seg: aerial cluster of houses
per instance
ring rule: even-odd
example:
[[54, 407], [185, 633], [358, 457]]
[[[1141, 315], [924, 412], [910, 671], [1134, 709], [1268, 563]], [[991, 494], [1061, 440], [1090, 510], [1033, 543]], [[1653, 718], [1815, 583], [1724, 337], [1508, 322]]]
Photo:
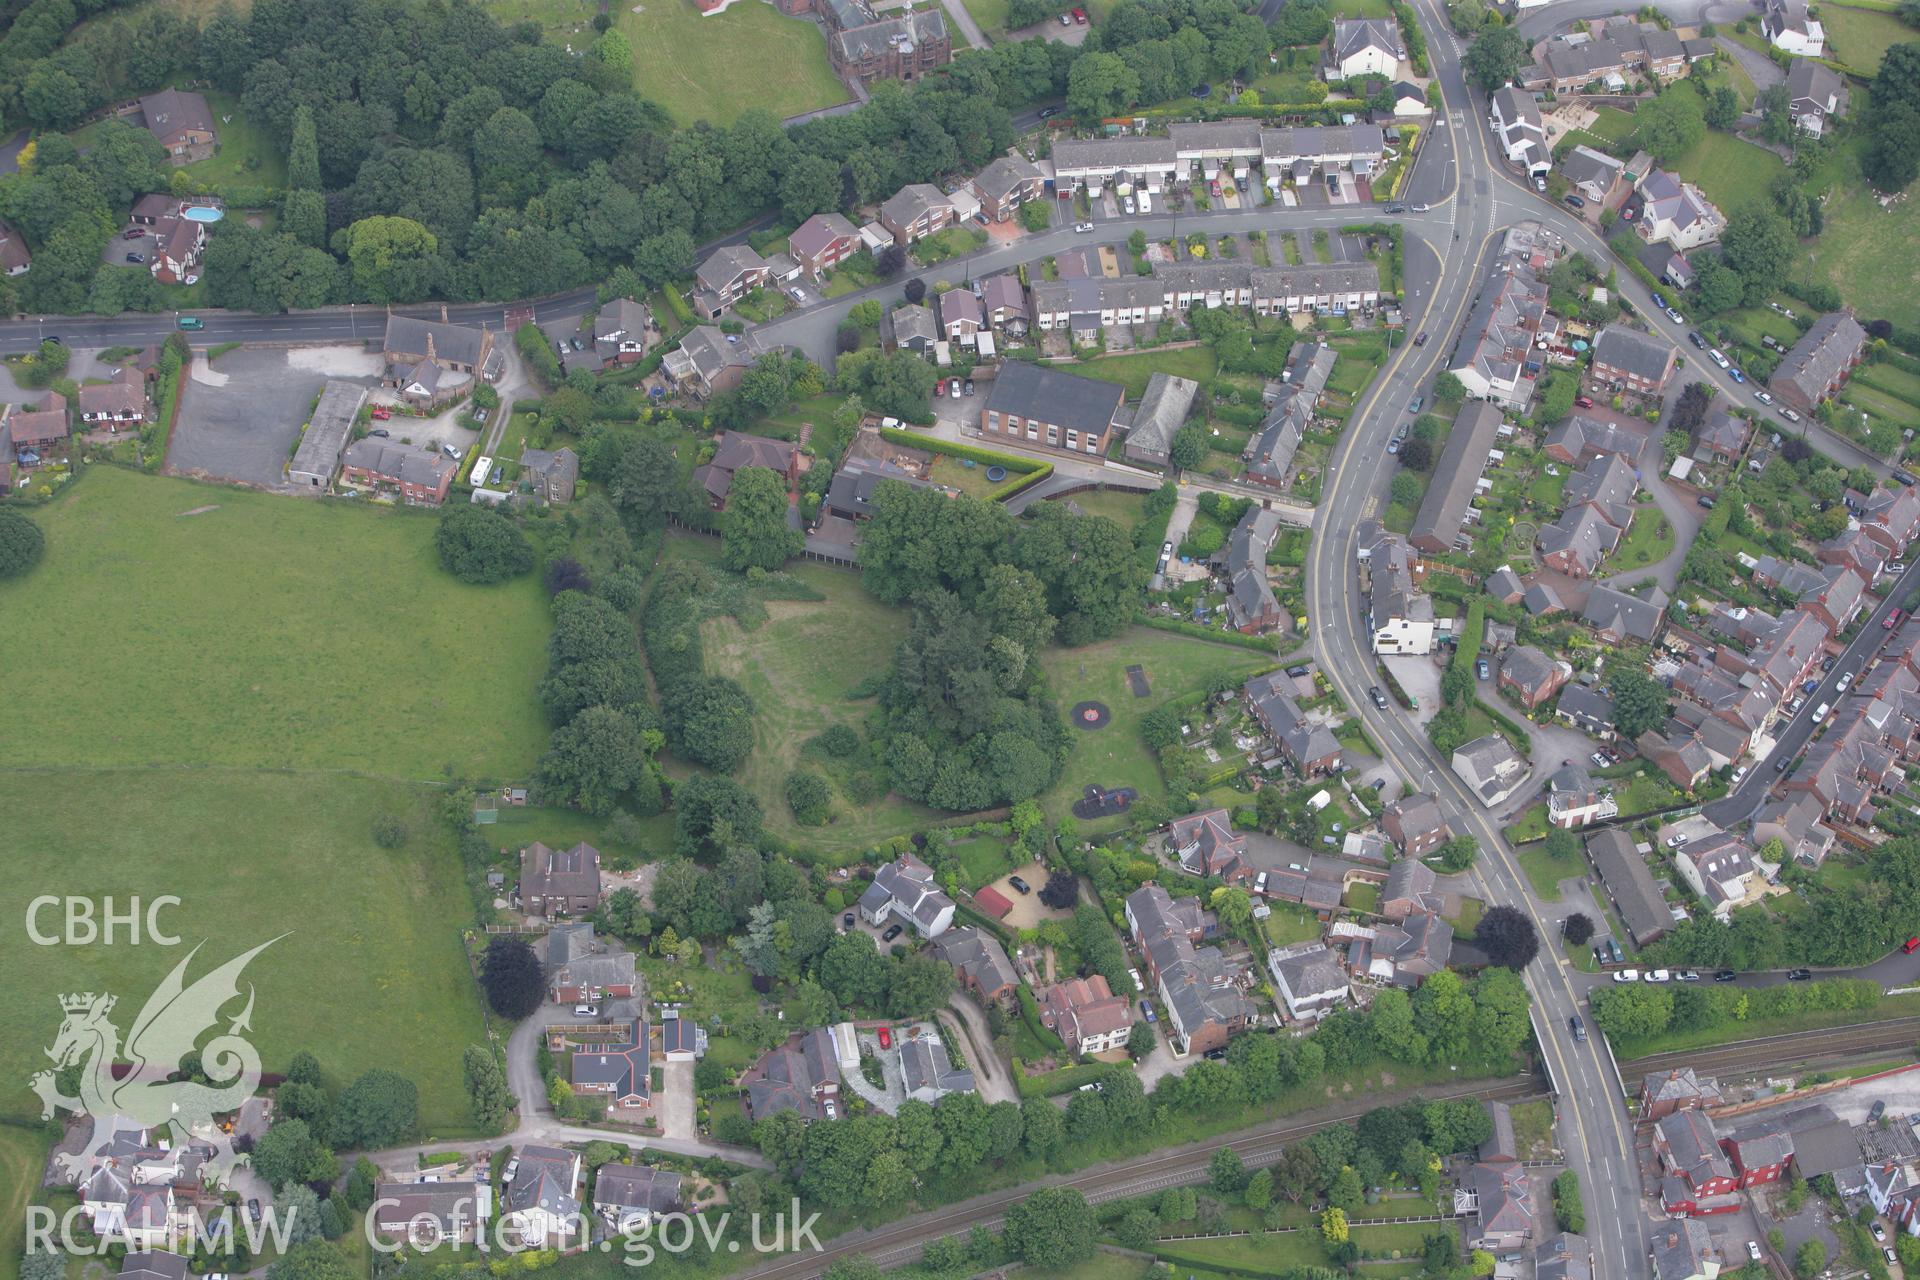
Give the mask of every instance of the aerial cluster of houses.
[[1684, 37], [1657, 22], [1623, 15], [1616, 15], [1540, 41], [1532, 47], [1530, 63], [1522, 68], [1515, 80], [1531, 92], [1548, 91], [1558, 95], [1578, 92], [1592, 85], [1595, 90], [1617, 95], [1628, 91], [1631, 78], [1661, 84], [1685, 75], [1690, 65], [1714, 54], [1715, 45], [1712, 37]]

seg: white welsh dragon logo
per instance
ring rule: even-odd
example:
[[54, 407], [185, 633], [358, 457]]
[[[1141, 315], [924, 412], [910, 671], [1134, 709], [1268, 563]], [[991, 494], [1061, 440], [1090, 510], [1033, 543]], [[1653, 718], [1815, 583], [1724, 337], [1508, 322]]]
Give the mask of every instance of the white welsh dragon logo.
[[[47, 1055], [56, 1065], [31, 1077], [30, 1085], [43, 1101], [42, 1119], [51, 1119], [59, 1108], [93, 1119], [93, 1134], [78, 1156], [62, 1154], [68, 1173], [78, 1176], [88, 1154], [110, 1138], [117, 1116], [158, 1136], [172, 1130], [181, 1144], [196, 1139], [215, 1148], [206, 1170], [217, 1177], [234, 1162], [230, 1140], [213, 1121], [213, 1116], [236, 1110], [259, 1087], [259, 1053], [238, 1033], [249, 1028], [255, 994], [248, 984], [245, 1005], [225, 1030], [199, 1049], [202, 1075], [212, 1084], [168, 1078], [180, 1070], [183, 1057], [196, 1049], [200, 1036], [218, 1023], [222, 1007], [240, 996], [240, 973], [274, 938], [242, 954], [186, 987], [183, 976], [200, 947], [196, 946], [154, 991], [131, 1027], [124, 1044], [109, 1017], [118, 999], [114, 995], [87, 993], [60, 997], [65, 1018]], [[75, 1064], [81, 1067], [77, 1098], [61, 1093], [55, 1073]]]

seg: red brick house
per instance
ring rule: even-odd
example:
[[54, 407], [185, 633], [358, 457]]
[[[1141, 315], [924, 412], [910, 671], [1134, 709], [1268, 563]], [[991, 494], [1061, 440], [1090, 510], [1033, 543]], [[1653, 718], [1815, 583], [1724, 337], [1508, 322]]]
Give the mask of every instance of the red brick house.
[[1715, 1080], [1697, 1076], [1693, 1069], [1688, 1067], [1650, 1073], [1644, 1077], [1639, 1100], [1640, 1118], [1645, 1121], [1659, 1121], [1679, 1110], [1698, 1109], [1722, 1105], [1724, 1098]]
[[1007, 153], [995, 159], [971, 180], [971, 188], [980, 201], [982, 214], [993, 221], [1005, 221], [1013, 216], [1021, 205], [1040, 196], [1043, 191], [1045, 179], [1038, 167], [1021, 157]]
[[1507, 653], [1500, 666], [1498, 687], [1512, 693], [1531, 711], [1548, 700], [1564, 686], [1571, 673], [1567, 665], [1555, 661], [1542, 651], [1532, 646], [1518, 646]]
[[618, 1042], [585, 1046], [574, 1051], [571, 1061], [570, 1082], [576, 1094], [597, 1094], [605, 1097], [608, 1107], [631, 1111], [651, 1109], [653, 1102], [651, 1089], [650, 1030], [645, 1019], [636, 1019]]
[[1736, 1131], [1724, 1140], [1722, 1147], [1730, 1160], [1740, 1189], [1780, 1181], [1793, 1155], [1793, 1140], [1789, 1133], [1771, 1125], [1761, 1124], [1750, 1128]]
[[14, 411], [7, 422], [14, 450], [23, 468], [37, 464], [26, 460], [30, 455], [42, 462], [52, 460], [48, 455], [57, 453], [63, 456], [70, 429], [65, 398], [57, 393], [49, 392], [38, 410]]
[[813, 215], [789, 236], [788, 253], [812, 279], [818, 280], [822, 274], [860, 251], [861, 243], [857, 230], [851, 222], [837, 212]]
[[349, 445], [342, 458], [341, 482], [396, 494], [408, 505], [435, 506], [444, 504], [458, 464], [444, 453], [373, 436], [368, 436]]
[[[1711, 1121], [1698, 1109], [1677, 1110], [1656, 1123], [1654, 1130], [1653, 1146], [1665, 1173], [1683, 1185], [1686, 1193], [1683, 1202], [1691, 1207], [1686, 1212], [1696, 1212], [1700, 1201], [1729, 1194], [1738, 1189], [1739, 1181], [1732, 1164], [1721, 1147]], [[1670, 1194], [1662, 1193], [1670, 1213], [1675, 1208]]]
[[1382, 815], [1382, 827], [1399, 848], [1403, 859], [1417, 859], [1435, 850], [1451, 838], [1450, 829], [1435, 796], [1417, 793], [1405, 796], [1387, 806]]
[[692, 481], [707, 492], [710, 504], [715, 511], [724, 510], [735, 470], [747, 467], [762, 467], [779, 473], [789, 491], [797, 485], [801, 470], [799, 449], [793, 443], [739, 432], [723, 431], [717, 438], [715, 454], [711, 462], [695, 468]]

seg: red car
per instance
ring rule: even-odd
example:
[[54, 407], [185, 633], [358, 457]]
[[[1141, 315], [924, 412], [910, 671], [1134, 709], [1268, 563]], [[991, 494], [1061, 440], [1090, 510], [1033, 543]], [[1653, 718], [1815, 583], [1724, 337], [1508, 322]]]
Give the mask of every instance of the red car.
[[1577, 407], [1585, 409], [1590, 409], [1594, 407], [1594, 402], [1590, 397], [1584, 396], [1580, 396], [1576, 398], [1575, 403]]
[[375, 405], [370, 412], [373, 419], [385, 421], [390, 419], [392, 415], [391, 409], [385, 406]]
[[[877, 1036], [880, 1047], [884, 1050], [891, 1048], [892, 1040], [890, 1029], [884, 1026], [878, 1029]], [[1920, 945], [1920, 940], [1916, 940], [1916, 945]]]
[[1920, 949], [1920, 937], [1910, 937], [1903, 946], [1903, 953], [1910, 954]]
[[935, 398], [940, 398], [945, 396], [947, 392], [947, 384], [946, 379], [939, 379], [936, 384]]
[[1890, 631], [1899, 625], [1905, 618], [1905, 611], [1896, 608], [1883, 622], [1883, 628]]
[[123, 239], [140, 239], [147, 233], [145, 229], [141, 227], [130, 227], [123, 232]]
[[1086, 13], [1083, 8], [1075, 8], [1070, 12], [1075, 23], [1081, 25], [1087, 24], [1088, 18]]

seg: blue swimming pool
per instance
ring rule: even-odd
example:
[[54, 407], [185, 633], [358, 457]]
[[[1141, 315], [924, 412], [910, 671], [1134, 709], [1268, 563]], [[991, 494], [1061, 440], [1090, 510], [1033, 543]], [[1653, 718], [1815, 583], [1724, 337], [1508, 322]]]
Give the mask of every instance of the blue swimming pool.
[[182, 210], [182, 216], [188, 220], [205, 223], [214, 223], [223, 219], [224, 214], [222, 209], [199, 206], [189, 206]]

